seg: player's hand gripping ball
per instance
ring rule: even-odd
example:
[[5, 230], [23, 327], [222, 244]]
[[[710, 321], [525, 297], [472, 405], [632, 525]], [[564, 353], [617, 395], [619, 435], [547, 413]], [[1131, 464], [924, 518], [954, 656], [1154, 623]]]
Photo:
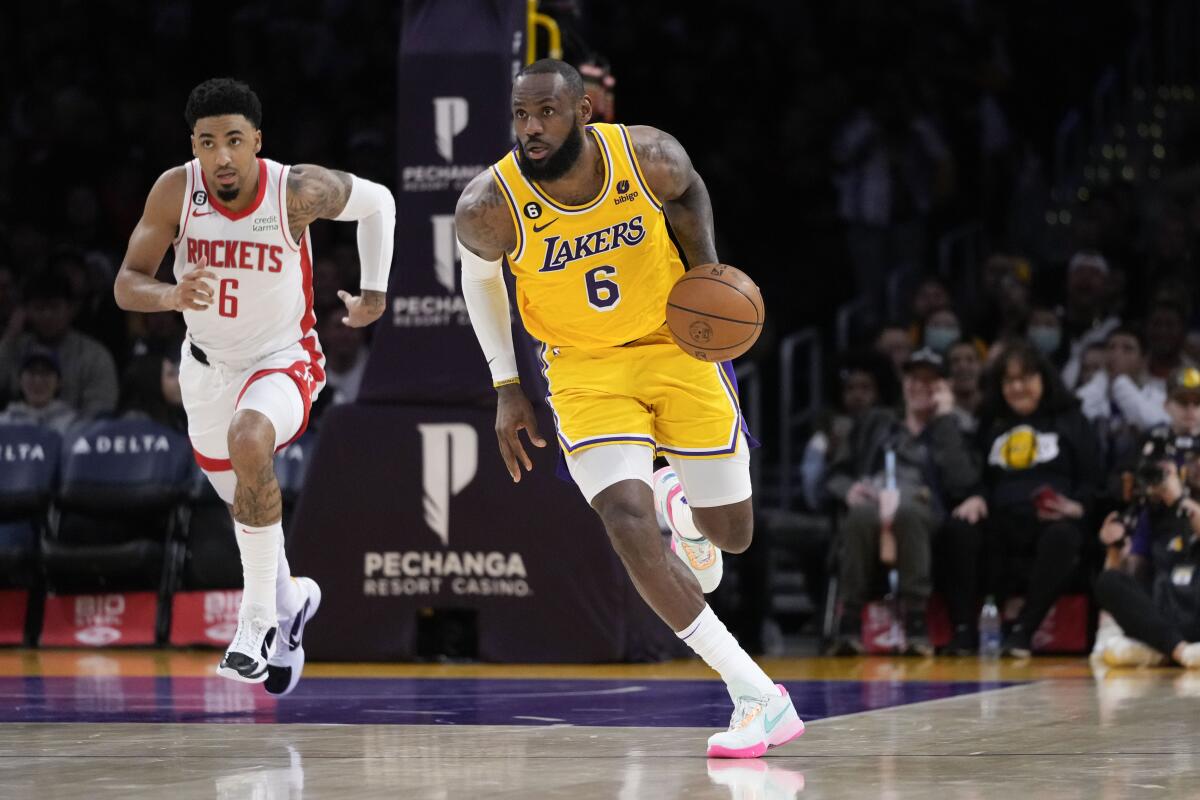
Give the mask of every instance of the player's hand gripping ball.
[[759, 288], [745, 273], [731, 266], [720, 264], [708, 264], [691, 268], [676, 282], [668, 296], [666, 316], [668, 326], [678, 346], [691, 356], [704, 361], [719, 362], [739, 357], [752, 347], [761, 333], [765, 315], [765, 309]]

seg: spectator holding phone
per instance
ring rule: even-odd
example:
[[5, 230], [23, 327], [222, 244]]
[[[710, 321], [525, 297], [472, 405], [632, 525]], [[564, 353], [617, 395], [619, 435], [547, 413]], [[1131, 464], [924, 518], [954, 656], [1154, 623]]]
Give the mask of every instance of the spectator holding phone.
[[1185, 366], [1169, 376], [1166, 408], [1171, 420], [1170, 427], [1155, 429], [1144, 441], [1140, 460], [1131, 475], [1129, 500], [1134, 504], [1132, 512], [1110, 514], [1100, 529], [1100, 540], [1108, 549], [1107, 569], [1097, 578], [1095, 592], [1102, 609], [1110, 613], [1125, 635], [1114, 636], [1103, 644], [1103, 660], [1111, 666], [1155, 666], [1170, 660], [1192, 669], [1200, 669], [1200, 504], [1187, 495], [1200, 480], [1197, 458], [1200, 447], [1200, 370]]
[[974, 493], [954, 509], [947, 531], [947, 551], [953, 567], [947, 596], [954, 632], [949, 652], [966, 653], [975, 649], [975, 620], [979, 606], [981, 566], [986, 562], [989, 588], [1003, 595], [1025, 589], [1025, 604], [1002, 646], [1003, 653], [1016, 657], [1030, 656], [1032, 636], [1066, 585], [1078, 561], [1085, 530], [1085, 518], [1102, 488], [1103, 475], [1096, 435], [1048, 359], [1027, 341], [1012, 341], [990, 371], [979, 439], [985, 462], [982, 480]]
[[864, 652], [860, 634], [862, 608], [869, 600], [882, 565], [897, 568], [905, 631], [905, 654], [925, 656], [933, 654], [925, 624], [926, 606], [931, 590], [931, 541], [945, 517], [945, 509], [962, 497], [977, 480], [979, 464], [952, 413], [955, 398], [948, 384], [945, 360], [929, 348], [912, 352], [903, 366], [903, 416], [884, 408], [872, 409], [859, 418], [833, 460], [827, 485], [828, 493], [845, 504], [839, 566], [841, 612], [837, 637], [831, 648], [831, 654], [848, 655]]

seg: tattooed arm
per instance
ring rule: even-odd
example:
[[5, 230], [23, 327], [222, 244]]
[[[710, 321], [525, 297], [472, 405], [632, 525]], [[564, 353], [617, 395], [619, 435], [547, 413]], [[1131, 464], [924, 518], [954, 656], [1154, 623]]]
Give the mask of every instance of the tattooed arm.
[[287, 182], [287, 208], [290, 231], [294, 241], [298, 240], [310, 223], [318, 219], [336, 219], [345, 208], [353, 183], [353, 176], [347, 173], [309, 164], [301, 164], [290, 167]]
[[498, 261], [516, 246], [516, 232], [504, 199], [492, 175], [488, 169], [474, 178], [464, 190], [458, 201], [455, 214], [455, 226], [460, 243], [472, 252], [488, 261]]
[[686, 151], [673, 136], [650, 126], [632, 126], [628, 129], [639, 165], [652, 191], [664, 205], [664, 212], [682, 248], [685, 263], [688, 267], [717, 262], [712, 211], [709, 195], [703, 180], [694, 168]]
[[386, 187], [344, 172], [331, 170], [315, 165], [293, 165], [288, 174], [286, 202], [290, 235], [297, 242], [307, 226], [316, 219], [358, 221], [358, 245], [360, 260], [362, 297], [356, 297], [345, 291], [339, 291], [338, 295], [348, 307], [343, 323], [353, 327], [368, 325], [383, 314], [394, 243], [395, 203], [390, 191]]

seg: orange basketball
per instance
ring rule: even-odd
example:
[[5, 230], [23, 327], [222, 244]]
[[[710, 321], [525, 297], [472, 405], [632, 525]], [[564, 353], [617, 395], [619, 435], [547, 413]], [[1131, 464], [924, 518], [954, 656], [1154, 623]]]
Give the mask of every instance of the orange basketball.
[[669, 294], [666, 312], [667, 323], [676, 342], [686, 353], [700, 360], [718, 362], [739, 357], [751, 348], [760, 335], [765, 316], [765, 309], [759, 288], [745, 273], [731, 266], [720, 264], [706, 264], [689, 269], [676, 283]]

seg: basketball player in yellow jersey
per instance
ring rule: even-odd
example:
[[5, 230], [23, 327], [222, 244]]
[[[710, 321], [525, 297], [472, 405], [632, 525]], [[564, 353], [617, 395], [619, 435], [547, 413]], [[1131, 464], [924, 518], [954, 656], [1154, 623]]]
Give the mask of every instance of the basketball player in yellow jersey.
[[[722, 367], [693, 359], [677, 347], [665, 329], [666, 296], [686, 265], [717, 262], [709, 197], [686, 152], [673, 137], [654, 128], [588, 124], [592, 109], [577, 70], [560, 61], [544, 59], [524, 68], [513, 83], [512, 110], [517, 147], [466, 187], [457, 206], [456, 221], [463, 267], [463, 294], [499, 395], [496, 428], [501, 454], [515, 482], [533, 466], [517, 433], [523, 428], [533, 444], [543, 448], [532, 407], [519, 383], [501, 264], [506, 258], [514, 274], [520, 315], [528, 331], [543, 343], [542, 358], [560, 446], [573, 479], [602, 520], [613, 545], [642, 597], [725, 681], [735, 708], [729, 729], [709, 738], [708, 756], [753, 758], [802, 734], [804, 727], [787, 695], [749, 657], [707, 605], [703, 596], [720, 582], [720, 551], [743, 552], [753, 535], [749, 455], [735, 392]], [[666, 551], [656, 518], [656, 503], [670, 525], [676, 558]], [[665, 455], [672, 468], [652, 472], [654, 455]]]

